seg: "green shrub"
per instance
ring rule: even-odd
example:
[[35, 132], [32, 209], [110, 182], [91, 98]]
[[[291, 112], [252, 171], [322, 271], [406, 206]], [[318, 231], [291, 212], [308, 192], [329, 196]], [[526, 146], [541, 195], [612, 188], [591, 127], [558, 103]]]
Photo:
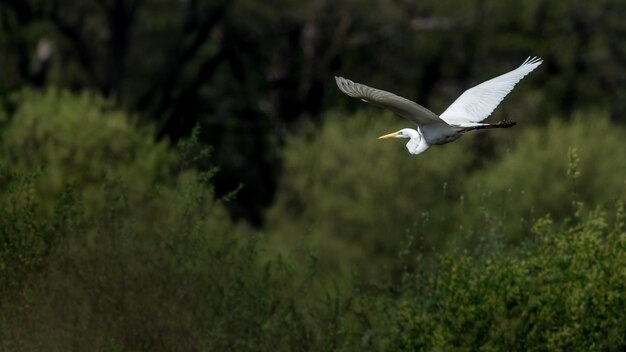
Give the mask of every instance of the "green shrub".
[[[519, 242], [529, 235], [530, 224], [548, 212], [558, 222], [575, 212], [574, 202], [584, 202], [592, 207], [611, 204], [624, 194], [626, 177], [626, 150], [620, 146], [626, 138], [625, 130], [616, 126], [602, 113], [579, 114], [567, 122], [552, 120], [544, 126], [521, 127], [504, 131], [491, 131], [466, 136], [451, 144], [433, 147], [418, 157], [409, 156], [404, 147], [405, 141], [378, 141], [375, 136], [407, 126], [406, 122], [390, 114], [379, 116], [361, 113], [354, 116], [330, 116], [319, 130], [309, 129], [289, 140], [285, 148], [283, 178], [274, 204], [267, 214], [267, 231], [273, 246], [283, 253], [299, 248], [313, 249], [319, 256], [321, 265], [334, 272], [355, 270], [368, 275], [377, 273], [385, 277], [411, 265], [397, 256], [403, 251], [423, 253], [429, 258], [435, 253], [458, 247], [470, 248], [485, 242]], [[568, 175], [569, 165], [575, 166], [576, 174]], [[570, 162], [569, 152], [578, 159]], [[407, 241], [413, 245], [406, 249]]]
[[[3, 228], [0, 257], [0, 350], [56, 351], [116, 351], [139, 350], [154, 351], [231, 350], [246, 351], [351, 350], [350, 346], [361, 346], [360, 340], [368, 330], [353, 315], [354, 299], [327, 289], [311, 290], [316, 284], [314, 258], [296, 263], [273, 261], [260, 264], [258, 238], [246, 236], [242, 228], [230, 222], [218, 200], [213, 199], [209, 174], [201, 174], [166, 192], [153, 192], [139, 208], [130, 206], [124, 200], [126, 187], [116, 182], [108, 182], [104, 210], [97, 216], [87, 216], [69, 187], [58, 201], [57, 211], [49, 215], [30, 216], [37, 205], [29, 195], [34, 189], [32, 176], [13, 175], [9, 188], [2, 199], [0, 221]], [[308, 272], [304, 279], [295, 273]], [[313, 292], [327, 292], [316, 297]]]
[[66, 185], [71, 184], [81, 198], [83, 210], [95, 214], [102, 206], [103, 192], [102, 181], [106, 179], [117, 179], [129, 188], [128, 196], [134, 201], [137, 195], [144, 194], [158, 184], [175, 182], [174, 172], [181, 167], [176, 155], [169, 150], [167, 144], [154, 142], [153, 128], [139, 125], [123, 112], [113, 108], [111, 103], [96, 95], [86, 92], [78, 94], [52, 89], [43, 92], [25, 90], [13, 96], [12, 100], [16, 107], [7, 125], [1, 130], [0, 147], [0, 160], [13, 172], [27, 173], [36, 168], [43, 167], [43, 176], [36, 179], [34, 185], [43, 211], [50, 211], [54, 206], [44, 201], [54, 199], [62, 193]]
[[[252, 236], [247, 228], [231, 221], [223, 205], [226, 199], [215, 199], [211, 183], [214, 170], [199, 172], [188, 167], [198, 157], [207, 156], [197, 144], [197, 135], [175, 148], [154, 142], [150, 127], [139, 127], [95, 95], [52, 92], [23, 92], [2, 131], [0, 164], [0, 350], [58, 351], [199, 350], [289, 351], [481, 349], [492, 350], [624, 350], [625, 343], [626, 238], [622, 206], [613, 217], [595, 209], [623, 196], [623, 151], [604, 152], [620, 143], [624, 132], [600, 118], [593, 121], [551, 122], [546, 129], [529, 128], [519, 134], [510, 151], [476, 160], [468, 148], [485, 135], [469, 137], [414, 158], [407, 154], [402, 143], [376, 141], [375, 137], [407, 124], [387, 114], [377, 118], [363, 114], [347, 118], [331, 117], [320, 130], [311, 128], [289, 141], [285, 150], [285, 175], [274, 207], [268, 211], [266, 233]], [[443, 250], [453, 243], [467, 244], [466, 239], [483, 239], [482, 245], [460, 255], [451, 250], [440, 259], [432, 249]], [[531, 221], [538, 212], [549, 212], [555, 220]], [[525, 191], [530, 195], [503, 202], [503, 196]], [[274, 260], [275, 252], [295, 254], [295, 259]], [[520, 233], [529, 233], [530, 222], [535, 223], [533, 232], [520, 242]], [[347, 278], [351, 270], [368, 276]], [[92, 158], [77, 155], [88, 149]]]
[[[43, 93], [27, 92], [20, 96], [18, 107], [4, 132], [0, 181], [0, 350], [57, 351], [98, 351], [309, 350], [336, 349], [355, 343], [351, 335], [357, 325], [349, 325], [346, 316], [349, 306], [330, 296], [323, 298], [310, 296], [314, 273], [314, 260], [295, 263], [276, 261], [260, 263], [258, 237], [251, 237], [245, 227], [232, 222], [223, 206], [225, 199], [215, 199], [211, 183], [214, 170], [202, 173], [186, 168], [186, 164], [207, 153], [198, 150], [196, 135], [174, 150], [153, 142], [150, 129], [134, 126], [123, 113], [111, 109], [99, 97], [50, 91]], [[302, 271], [311, 273], [303, 278], [294, 274]]]
[[464, 184], [463, 177], [473, 158], [464, 152], [464, 146], [457, 143], [429, 150], [427, 156], [414, 158], [407, 153], [405, 147], [406, 141], [378, 141], [377, 136], [399, 129], [407, 124], [390, 114], [379, 116], [361, 113], [354, 116], [330, 116], [319, 131], [310, 129], [302, 136], [296, 136], [289, 140], [284, 150], [284, 165], [282, 182], [275, 203], [268, 213], [266, 230], [277, 248], [288, 251], [295, 247], [314, 250], [319, 257], [321, 265], [334, 270], [339, 269], [349, 273], [356, 266], [366, 274], [386, 275], [390, 269], [401, 269], [402, 265], [397, 260], [398, 253], [404, 248], [407, 240], [407, 232], [416, 237], [414, 244], [427, 251], [440, 247], [451, 236], [456, 224], [450, 221], [446, 213], [451, 203], [457, 203]]
[[501, 252], [481, 258], [464, 254], [459, 257], [444, 256], [441, 272], [414, 281], [415, 289], [403, 299], [389, 317], [389, 336], [392, 350], [404, 351], [441, 349], [500, 350], [601, 350], [619, 351], [626, 348], [626, 272], [626, 232], [623, 209], [620, 203], [616, 223], [609, 226], [603, 213], [597, 212], [571, 225], [559, 228], [548, 218], [538, 221], [534, 228], [537, 243], [527, 247], [514, 256]]
[[36, 178], [40, 177], [41, 170], [37, 169], [27, 174], [17, 174], [9, 171], [0, 163], [0, 185], [6, 186], [1, 188], [0, 196], [0, 296], [20, 293], [30, 275], [39, 271], [46, 267], [46, 260], [50, 255], [55, 246], [66, 234], [64, 230], [72, 215], [71, 206], [75, 200], [71, 191], [67, 189], [59, 198], [59, 202], [55, 207], [55, 217], [41, 222], [33, 183]]
[[591, 206], [608, 206], [624, 195], [626, 188], [626, 149], [619, 147], [626, 138], [626, 130], [613, 124], [604, 113], [579, 113], [571, 121], [551, 120], [547, 125], [525, 129], [519, 136], [512, 150], [502, 153], [500, 158], [483, 169], [471, 174], [468, 178], [467, 189], [472, 189], [472, 194], [468, 198], [467, 216], [473, 217], [474, 227], [480, 235], [480, 228], [490, 228], [495, 232], [506, 233], [507, 240], [519, 240], [529, 233], [530, 224], [548, 213], [558, 220], [568, 217], [574, 212], [573, 202], [582, 202]]
[[[79, 95], [51, 90], [44, 93], [25, 91], [15, 99], [17, 108], [2, 133], [0, 188], [0, 298], [3, 350], [28, 350], [109, 349], [118, 346], [136, 349], [155, 349], [152, 344], [175, 345], [172, 335], [197, 318], [204, 308], [226, 307], [225, 320], [209, 320], [227, 329], [237, 294], [251, 285], [263, 285], [263, 278], [255, 279], [257, 268], [254, 264], [253, 245], [247, 245], [240, 227], [232, 224], [221, 202], [214, 199], [210, 181], [213, 171], [200, 174], [183, 165], [195, 146], [186, 144], [179, 157], [164, 144], [155, 143], [151, 128], [135, 126], [124, 113], [112, 109], [105, 100], [87, 93]], [[251, 300], [262, 300], [267, 291], [260, 290]], [[181, 324], [172, 317], [179, 313], [188, 317]], [[204, 340], [195, 336], [186, 340], [197, 344]], [[217, 302], [218, 293], [229, 296]], [[217, 338], [212, 343], [226, 343]], [[252, 337], [242, 335], [245, 342]], [[255, 301], [248, 308], [258, 307]]]

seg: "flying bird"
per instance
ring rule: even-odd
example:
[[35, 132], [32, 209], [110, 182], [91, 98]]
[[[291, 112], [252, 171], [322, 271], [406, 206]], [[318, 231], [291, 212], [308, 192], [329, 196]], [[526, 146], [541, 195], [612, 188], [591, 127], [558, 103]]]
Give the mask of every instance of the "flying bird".
[[518, 68], [489, 80], [467, 90], [440, 115], [436, 114], [424, 107], [412, 101], [389, 92], [377, 89], [342, 78], [335, 76], [336, 83], [341, 91], [348, 95], [387, 109], [417, 124], [417, 129], [407, 128], [382, 136], [378, 139], [399, 138], [408, 138], [407, 149], [412, 155], [418, 155], [426, 151], [430, 146], [445, 144], [458, 139], [465, 133], [479, 129], [506, 128], [514, 126], [516, 122], [504, 120], [493, 124], [482, 123], [493, 111], [518, 82], [542, 63], [542, 59], [535, 57], [529, 57]]

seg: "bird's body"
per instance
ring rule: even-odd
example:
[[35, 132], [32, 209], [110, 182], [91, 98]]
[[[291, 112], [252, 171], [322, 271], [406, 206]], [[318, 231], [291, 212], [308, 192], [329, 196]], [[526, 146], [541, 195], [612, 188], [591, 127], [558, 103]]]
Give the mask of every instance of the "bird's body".
[[339, 77], [335, 77], [337, 85], [341, 91], [348, 95], [390, 110], [397, 114], [410, 120], [417, 124], [417, 129], [405, 129], [379, 137], [379, 139], [394, 138], [409, 138], [407, 148], [411, 154], [417, 155], [422, 153], [432, 145], [437, 145], [449, 143], [461, 137], [463, 133], [480, 129], [497, 128], [507, 128], [515, 125], [515, 122], [504, 121], [494, 124], [485, 124], [480, 122], [486, 119], [502, 100], [521, 79], [541, 64], [543, 60], [536, 58], [528, 58], [521, 66], [514, 70], [494, 78], [465, 91], [451, 106], [439, 116], [414, 102], [389, 92], [370, 87]]

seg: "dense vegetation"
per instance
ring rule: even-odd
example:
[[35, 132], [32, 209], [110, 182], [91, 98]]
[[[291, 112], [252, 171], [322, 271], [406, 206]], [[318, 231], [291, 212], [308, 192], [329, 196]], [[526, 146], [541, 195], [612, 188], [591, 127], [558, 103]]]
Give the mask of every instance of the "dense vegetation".
[[[626, 55], [623, 1], [405, 0], [282, 0], [266, 2], [254, 0], [0, 0], [0, 351], [282, 351], [551, 350], [626, 351], [626, 117]], [[439, 113], [467, 87], [516, 67], [530, 54], [546, 60], [499, 107], [489, 121], [506, 118], [519, 122], [515, 128], [474, 133], [418, 157], [410, 157], [401, 141], [377, 141], [376, 136], [410, 126], [405, 120], [339, 93], [332, 76], [340, 75], [411, 98]]]
[[549, 218], [540, 219], [534, 226], [534, 242], [512, 256], [505, 256], [500, 252], [490, 252], [479, 260], [466, 254], [457, 257], [445, 256], [438, 276], [423, 275], [409, 294], [395, 305], [390, 317], [390, 337], [392, 349], [409, 351], [460, 346], [474, 350], [601, 350], [618, 351], [623, 349], [626, 342], [624, 323], [626, 276], [625, 268], [626, 234], [624, 230], [624, 209], [621, 203], [617, 209], [617, 221], [612, 224], [606, 222], [605, 214], [597, 211], [582, 219], [578, 218], [560, 228], [555, 226]]
[[374, 270], [386, 277], [392, 269], [402, 270], [407, 264], [397, 260], [397, 254], [406, 246], [407, 234], [416, 237], [411, 242], [413, 253], [433, 254], [451, 248], [490, 242], [516, 243], [527, 237], [534, 222], [548, 213], [560, 221], [573, 215], [573, 201], [593, 206], [610, 206], [625, 195], [626, 149], [617, 147], [626, 137], [624, 130], [614, 128], [603, 113], [575, 116], [568, 124], [555, 120], [542, 127], [519, 127], [515, 140], [509, 140], [511, 133], [492, 133], [499, 148], [490, 158], [481, 162], [467, 155], [467, 146], [484, 137], [484, 133], [465, 137], [461, 141], [439, 148], [432, 148], [430, 158], [407, 159], [403, 143], [383, 143], [375, 138], [377, 131], [393, 130], [394, 123], [402, 123], [390, 114], [381, 117], [370, 114], [329, 118], [324, 127], [311, 138], [295, 138], [286, 144], [284, 179], [273, 207], [269, 211], [266, 229], [278, 248], [289, 249], [299, 244], [304, 250], [315, 248], [325, 264], [349, 264], [365, 270]]
[[[7, 116], [2, 132], [0, 186], [0, 338], [2, 350], [188, 351], [193, 350], [430, 350], [440, 348], [622, 350], [626, 345], [626, 233], [623, 204], [625, 159], [617, 154], [600, 152], [622, 142], [624, 130], [612, 128], [602, 114], [573, 119], [571, 123], [551, 122], [544, 128], [527, 127], [514, 141], [500, 141], [505, 148], [480, 165], [464, 158], [461, 142], [433, 150], [433, 158], [409, 162], [401, 154], [402, 145], [384, 145], [372, 138], [372, 128], [393, 125], [392, 117], [364, 113], [353, 116], [330, 116], [321, 131], [313, 127], [287, 142], [285, 175], [275, 206], [267, 213], [268, 224], [261, 233], [230, 220], [223, 205], [238, 195], [216, 198], [210, 181], [216, 170], [205, 166], [208, 149], [202, 147], [197, 134], [175, 146], [152, 142], [151, 132], [95, 94], [73, 94], [56, 90], [36, 92], [26, 90], [12, 98], [15, 109]], [[534, 197], [546, 197], [532, 211], [524, 205]], [[353, 143], [343, 144], [341, 136], [355, 132]], [[549, 175], [533, 180], [527, 175]], [[599, 140], [596, 144], [584, 143], [590, 138]]]
[[603, 109], [612, 120], [625, 122], [626, 45], [622, 39], [626, 30], [623, 19], [626, 9], [622, 0], [573, 1], [529, 0], [401, 0], [275, 0], [267, 3], [256, 0], [1, 0], [0, 11], [0, 95], [28, 84], [36, 87], [55, 85], [75, 90], [88, 89], [104, 95], [128, 111], [140, 113], [141, 119], [155, 123], [158, 136], [176, 140], [189, 134], [198, 121], [207, 126], [204, 137], [215, 148], [212, 159], [223, 171], [215, 176], [216, 190], [221, 196], [245, 182], [237, 200], [227, 205], [231, 213], [260, 225], [263, 211], [273, 200], [282, 165], [280, 145], [287, 136], [311, 121], [321, 124], [327, 111], [338, 106], [361, 107], [360, 102], [347, 99], [336, 90], [332, 77], [337, 74], [412, 98], [438, 113], [443, 111], [465, 88], [518, 66], [530, 54], [547, 60], [496, 113], [497, 117], [541, 123], [554, 114], [567, 118], [577, 109]]

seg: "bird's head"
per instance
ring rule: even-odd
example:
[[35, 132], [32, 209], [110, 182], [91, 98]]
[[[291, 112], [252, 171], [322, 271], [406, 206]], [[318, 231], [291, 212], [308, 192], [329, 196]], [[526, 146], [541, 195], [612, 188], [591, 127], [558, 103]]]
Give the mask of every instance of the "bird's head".
[[400, 138], [418, 138], [420, 137], [419, 133], [415, 130], [407, 128], [406, 128], [399, 131], [388, 134], [378, 137], [378, 139]]

